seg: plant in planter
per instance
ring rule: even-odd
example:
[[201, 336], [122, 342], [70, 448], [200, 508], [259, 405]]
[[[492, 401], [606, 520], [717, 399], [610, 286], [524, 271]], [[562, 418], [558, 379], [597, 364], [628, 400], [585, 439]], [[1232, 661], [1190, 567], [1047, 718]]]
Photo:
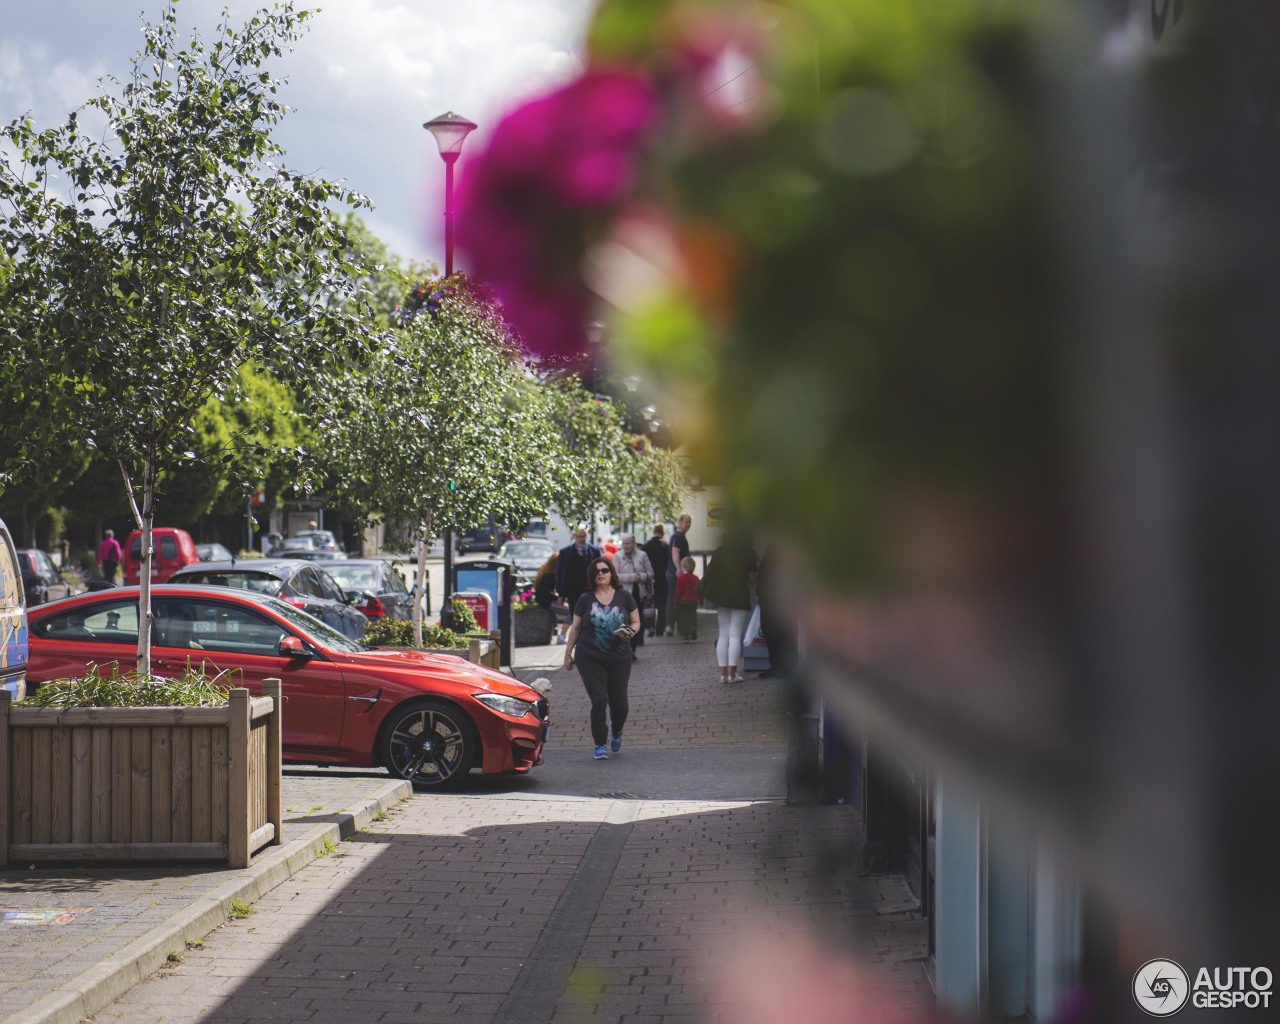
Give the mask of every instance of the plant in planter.
[[[485, 635], [467, 637], [458, 632], [436, 625], [423, 625], [423, 648], [441, 653], [463, 657], [475, 663], [497, 668], [499, 660], [497, 644]], [[362, 640], [365, 644], [375, 647], [417, 647], [413, 641], [413, 623], [409, 621], [384, 620], [367, 624]], [[465, 607], [455, 602], [455, 607]]]
[[537, 604], [534, 598], [534, 592], [531, 588], [516, 594], [512, 604], [512, 619], [513, 643], [517, 646], [536, 646], [550, 644], [555, 627], [555, 614], [551, 608], [545, 608]]
[[228, 705], [231, 685], [229, 674], [224, 672], [209, 680], [203, 670], [188, 666], [179, 678], [142, 678], [133, 673], [120, 673], [118, 665], [112, 663], [110, 674], [104, 674], [98, 666], [91, 666], [83, 676], [52, 681], [39, 686], [20, 706], [50, 708], [171, 707], [219, 707]]
[[281, 842], [280, 680], [266, 680], [262, 697], [252, 699], [247, 688], [231, 688], [227, 673], [208, 678], [203, 668], [189, 665], [177, 679], [161, 679], [90, 668], [82, 677], [43, 684], [30, 699], [14, 705], [8, 692], [0, 693], [0, 796], [10, 813], [0, 816], [0, 868], [10, 861], [222, 861], [233, 867], [247, 867], [254, 850]]
[[470, 607], [459, 599], [455, 598], [451, 601], [453, 614], [453, 631], [460, 635], [476, 634], [480, 632], [478, 623]]
[[[411, 621], [392, 620], [384, 618], [378, 621], [368, 623], [361, 638], [362, 642], [372, 647], [413, 647], [413, 625]], [[459, 634], [436, 625], [424, 625], [423, 630], [423, 647], [449, 650], [468, 648], [469, 641]]]

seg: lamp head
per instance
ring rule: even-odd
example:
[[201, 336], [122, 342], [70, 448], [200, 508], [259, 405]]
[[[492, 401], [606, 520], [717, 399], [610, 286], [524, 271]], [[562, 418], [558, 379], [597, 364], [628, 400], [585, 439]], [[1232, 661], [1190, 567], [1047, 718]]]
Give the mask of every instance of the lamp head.
[[468, 134], [476, 128], [476, 124], [451, 111], [424, 123], [423, 127], [435, 137], [442, 159], [447, 163], [453, 163], [458, 159], [464, 141]]

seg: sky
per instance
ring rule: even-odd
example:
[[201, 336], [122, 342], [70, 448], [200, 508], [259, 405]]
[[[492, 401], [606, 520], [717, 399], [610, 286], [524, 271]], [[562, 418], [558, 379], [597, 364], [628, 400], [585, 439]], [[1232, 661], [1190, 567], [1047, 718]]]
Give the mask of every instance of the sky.
[[[396, 256], [443, 265], [444, 170], [433, 137], [420, 125], [451, 109], [481, 126], [467, 139], [459, 167], [479, 148], [502, 113], [525, 97], [568, 79], [579, 69], [582, 39], [593, 0], [329, 0], [297, 6], [321, 8], [292, 54], [271, 68], [289, 80], [283, 100], [294, 109], [274, 133], [291, 168], [335, 180], [369, 196], [375, 208], [362, 216]], [[124, 81], [142, 41], [143, 20], [158, 20], [161, 1], [43, 0], [39, 3], [11, 5], [0, 31], [0, 123], [30, 111], [38, 127], [52, 127], [97, 92], [99, 78], [107, 74]], [[181, 25], [211, 37], [225, 5], [239, 25], [270, 0], [182, 0], [178, 7]], [[466, 269], [464, 260], [455, 253], [457, 268]]]

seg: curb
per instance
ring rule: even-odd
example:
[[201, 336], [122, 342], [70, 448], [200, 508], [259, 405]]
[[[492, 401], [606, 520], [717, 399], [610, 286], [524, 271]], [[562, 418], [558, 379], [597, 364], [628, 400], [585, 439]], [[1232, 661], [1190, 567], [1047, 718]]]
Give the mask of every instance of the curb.
[[68, 980], [28, 1008], [5, 1019], [2, 1024], [77, 1024], [106, 1007], [161, 967], [171, 953], [185, 951], [187, 941], [198, 941], [229, 919], [231, 900], [252, 903], [315, 860], [327, 841], [336, 844], [368, 825], [376, 815], [412, 795], [412, 785], [403, 779], [386, 783], [376, 792], [335, 815], [336, 821], [312, 825], [300, 836], [259, 856], [239, 877], [192, 901], [189, 905], [96, 966]]

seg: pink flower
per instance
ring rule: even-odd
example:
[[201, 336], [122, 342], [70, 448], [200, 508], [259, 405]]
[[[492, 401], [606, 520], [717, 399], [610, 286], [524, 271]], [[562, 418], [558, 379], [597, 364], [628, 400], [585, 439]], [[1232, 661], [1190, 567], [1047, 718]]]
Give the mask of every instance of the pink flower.
[[495, 287], [507, 317], [533, 353], [544, 355], [566, 355], [584, 351], [593, 298], [582, 278], [581, 263], [590, 227], [603, 224], [634, 191], [639, 153], [658, 116], [657, 100], [649, 81], [628, 73], [594, 71], [511, 112], [496, 128], [486, 149], [465, 165], [458, 196], [458, 246], [468, 253], [471, 273]]

